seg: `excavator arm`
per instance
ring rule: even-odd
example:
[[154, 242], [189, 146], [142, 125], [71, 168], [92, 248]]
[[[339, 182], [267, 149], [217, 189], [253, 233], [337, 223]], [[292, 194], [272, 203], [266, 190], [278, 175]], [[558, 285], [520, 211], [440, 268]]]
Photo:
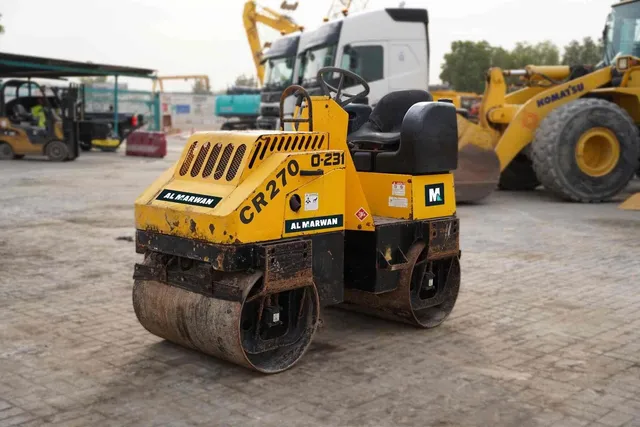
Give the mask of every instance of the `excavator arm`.
[[[292, 20], [292, 19], [269, 8], [265, 7], [258, 7], [255, 1], [251, 0], [245, 3], [243, 15], [243, 21], [247, 37], [251, 50], [259, 81], [262, 85], [264, 77], [264, 67], [262, 63], [262, 51], [263, 47], [258, 32], [257, 23], [261, 23], [280, 32], [284, 35], [303, 29]], [[285, 2], [283, 4], [288, 9], [295, 8]]]

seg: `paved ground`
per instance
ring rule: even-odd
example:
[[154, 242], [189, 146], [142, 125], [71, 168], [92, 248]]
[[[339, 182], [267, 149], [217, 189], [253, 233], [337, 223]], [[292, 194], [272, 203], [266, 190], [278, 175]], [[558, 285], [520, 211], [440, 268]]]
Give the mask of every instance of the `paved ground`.
[[132, 269], [139, 257], [133, 248], [133, 200], [178, 154], [182, 141], [174, 140], [169, 157], [160, 161], [125, 157], [121, 154], [91, 153], [70, 164], [53, 164], [37, 160], [1, 163], [0, 170], [0, 425], [104, 426], [150, 425], [291, 426], [640, 426], [640, 213], [618, 211], [615, 204], [589, 206], [558, 203], [540, 194], [496, 193], [485, 206], [461, 207], [463, 257], [461, 297], [448, 321], [436, 330], [423, 331], [337, 310], [330, 310], [310, 352], [291, 370], [275, 376], [262, 376], [176, 346], [150, 335], [137, 322], [131, 305]]

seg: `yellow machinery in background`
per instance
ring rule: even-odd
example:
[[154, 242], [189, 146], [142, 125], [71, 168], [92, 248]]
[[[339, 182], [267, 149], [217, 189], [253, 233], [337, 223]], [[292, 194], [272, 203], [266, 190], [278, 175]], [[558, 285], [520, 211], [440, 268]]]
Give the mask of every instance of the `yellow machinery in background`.
[[433, 88], [429, 87], [429, 91], [435, 100], [450, 99], [457, 108], [472, 110], [475, 105], [480, 103], [482, 99], [482, 95], [471, 92], [460, 92], [449, 89], [435, 87]]
[[190, 80], [194, 80], [201, 83], [202, 87], [208, 92], [210, 91], [210, 83], [208, 75], [173, 75], [171, 76], [160, 76], [153, 80], [153, 85], [152, 92], [156, 92], [158, 88], [160, 92], [164, 92], [164, 81], [173, 80], [184, 80], [182, 81]]
[[[640, 52], [637, 47], [640, 41], [634, 28], [640, 19], [640, 0], [632, 0], [615, 4], [606, 24], [604, 34], [604, 59], [598, 66], [529, 66], [520, 70], [489, 69], [486, 86], [479, 112], [478, 123], [473, 123], [459, 115], [458, 119], [460, 164], [456, 172], [456, 191], [460, 201], [480, 200], [490, 194], [497, 186], [509, 190], [532, 190], [541, 184], [550, 192], [561, 199], [577, 202], [598, 202], [610, 200], [623, 191], [639, 169], [640, 151], [638, 128], [640, 121]], [[519, 77], [525, 85], [522, 89], [507, 94], [508, 77]]]
[[[289, 86], [282, 95], [281, 104], [289, 95], [297, 96], [303, 117], [281, 118], [281, 131], [205, 132], [193, 134], [178, 161], [165, 172], [135, 201], [136, 251], [145, 257], [134, 269], [133, 304], [139, 322], [151, 333], [176, 343], [266, 374], [288, 369], [301, 358], [309, 346], [318, 325], [321, 307], [335, 305], [428, 329], [443, 323], [455, 305], [460, 284], [459, 224], [452, 171], [457, 165], [456, 109], [450, 103], [434, 102], [427, 91], [405, 91], [388, 94], [394, 102], [381, 99], [373, 113], [395, 117], [401, 133], [360, 132], [355, 140], [347, 140], [348, 114], [342, 107], [370, 93], [366, 80], [348, 71], [327, 66], [317, 74], [326, 95], [311, 97], [301, 86]], [[366, 88], [355, 96], [344, 95], [342, 84], [346, 76]], [[322, 77], [327, 73], [342, 74], [338, 88], [329, 85]], [[283, 131], [286, 122], [292, 122], [295, 132]], [[371, 149], [382, 144], [385, 149]]]
[[[245, 2], [243, 14], [243, 22], [256, 69], [258, 81], [262, 86], [264, 79], [264, 65], [262, 61], [263, 48], [270, 46], [267, 42], [264, 46], [261, 42], [258, 32], [257, 24], [261, 23], [277, 31], [284, 35], [304, 29], [295, 23], [291, 18], [272, 9], [265, 7], [259, 7], [254, 0]], [[295, 10], [299, 2], [291, 3], [284, 1], [281, 6], [282, 9], [289, 10]]]

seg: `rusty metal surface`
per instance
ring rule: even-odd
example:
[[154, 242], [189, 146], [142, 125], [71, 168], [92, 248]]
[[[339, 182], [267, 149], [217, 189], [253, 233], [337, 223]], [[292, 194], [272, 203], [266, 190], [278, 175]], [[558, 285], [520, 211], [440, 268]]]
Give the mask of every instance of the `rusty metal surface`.
[[459, 203], [477, 202], [486, 197], [496, 190], [499, 180], [501, 171], [499, 159], [492, 149], [487, 149], [471, 144], [467, 144], [460, 148], [458, 154], [458, 168], [453, 172], [456, 195], [456, 201]]
[[264, 272], [264, 293], [276, 293], [301, 287], [313, 284], [312, 253], [312, 242], [309, 240], [296, 240], [296, 241], [277, 243], [261, 246], [259, 254], [259, 264]]
[[459, 248], [459, 220], [455, 218], [438, 221], [431, 221], [428, 223], [429, 227], [429, 241], [427, 259], [432, 260], [446, 258], [450, 258], [458, 255], [460, 251]]
[[147, 251], [158, 252], [210, 263], [215, 270], [230, 272], [247, 270], [255, 265], [254, 255], [255, 245], [250, 244], [230, 245], [215, 244], [143, 230], [136, 230], [136, 251], [141, 254]]
[[441, 291], [433, 298], [426, 300], [416, 300], [412, 292], [411, 283], [417, 262], [426, 262], [426, 246], [424, 242], [416, 242], [406, 254], [409, 262], [413, 267], [401, 270], [397, 288], [389, 292], [378, 294], [352, 289], [345, 289], [345, 303], [338, 307], [385, 319], [403, 322], [422, 328], [432, 328], [443, 322], [452, 310], [457, 298], [460, 282], [460, 270], [457, 256], [443, 261], [450, 263]]
[[165, 269], [157, 264], [158, 257], [148, 256], [139, 270], [133, 288], [133, 307], [139, 322], [152, 334], [175, 343], [236, 364], [264, 373], [275, 373], [290, 368], [303, 356], [312, 340], [319, 319], [319, 303], [317, 291], [313, 285], [306, 287], [303, 291], [299, 309], [293, 314], [297, 317], [291, 332], [287, 330], [285, 335], [271, 340], [258, 339], [250, 352], [243, 343], [249, 338], [243, 324], [244, 313], [250, 292], [261, 289], [262, 271], [232, 273], [216, 272], [212, 287], [220, 292], [220, 286], [232, 297], [226, 299], [216, 298], [188, 290], [183, 287], [172, 286], [157, 280], [148, 280], [148, 273], [157, 274]]

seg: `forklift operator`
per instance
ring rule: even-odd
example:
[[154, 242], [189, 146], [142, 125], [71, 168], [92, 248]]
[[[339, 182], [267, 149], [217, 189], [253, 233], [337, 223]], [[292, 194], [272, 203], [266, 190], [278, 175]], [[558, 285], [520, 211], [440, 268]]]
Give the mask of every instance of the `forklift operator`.
[[33, 117], [37, 119], [37, 126], [41, 128], [46, 128], [46, 122], [45, 105], [44, 98], [38, 98], [38, 103], [31, 108], [31, 113]]

